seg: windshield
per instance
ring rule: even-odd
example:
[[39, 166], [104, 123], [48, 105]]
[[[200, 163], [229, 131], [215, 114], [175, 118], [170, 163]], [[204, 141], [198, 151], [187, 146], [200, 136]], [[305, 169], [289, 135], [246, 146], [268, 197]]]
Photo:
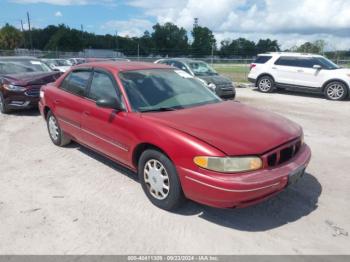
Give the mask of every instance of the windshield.
[[222, 100], [197, 80], [185, 72], [180, 70], [164, 69], [152, 69], [150, 70], [146, 70], [128, 71], [120, 74], [120, 78], [124, 87], [133, 111], [145, 112], [150, 111], [160, 111], [173, 110], [196, 106], [212, 103], [216, 103]]
[[52, 70], [46, 65], [40, 61], [38, 60], [5, 60], [1, 61], [0, 59], [0, 74], [18, 74], [22, 73], [39, 72], [51, 72]]
[[199, 76], [213, 75], [217, 75], [217, 72], [206, 63], [202, 62], [190, 62], [188, 64], [192, 71], [193, 71], [194, 75]]
[[322, 68], [330, 70], [337, 69], [341, 68], [330, 60], [323, 57], [316, 57], [314, 58], [322, 67]]

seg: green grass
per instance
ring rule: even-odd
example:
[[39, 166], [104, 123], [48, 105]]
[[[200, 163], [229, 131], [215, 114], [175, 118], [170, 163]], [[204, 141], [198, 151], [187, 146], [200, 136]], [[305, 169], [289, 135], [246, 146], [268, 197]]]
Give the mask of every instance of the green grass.
[[214, 64], [213, 66], [216, 71], [220, 74], [225, 76], [231, 79], [232, 81], [237, 82], [248, 82], [247, 77], [247, 76], [249, 72], [249, 65], [239, 64]]

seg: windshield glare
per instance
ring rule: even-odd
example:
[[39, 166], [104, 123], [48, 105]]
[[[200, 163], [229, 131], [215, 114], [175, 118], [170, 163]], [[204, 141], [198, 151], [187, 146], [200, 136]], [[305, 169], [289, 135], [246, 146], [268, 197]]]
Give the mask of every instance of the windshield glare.
[[341, 68], [339, 66], [334, 63], [330, 60], [323, 57], [316, 57], [314, 58], [322, 67], [322, 68], [330, 70], [335, 69]]
[[40, 61], [38, 60], [11, 60], [1, 61], [0, 59], [0, 74], [18, 74], [22, 73], [41, 72], [51, 72], [52, 70], [46, 65]]
[[124, 87], [133, 111], [145, 112], [148, 111], [154, 111], [164, 109], [179, 109], [212, 103], [216, 103], [222, 101], [215, 94], [193, 77], [179, 70], [163, 69], [153, 69], [151, 70], [146, 70], [128, 71], [120, 74], [120, 78]]
[[188, 64], [191, 69], [196, 76], [211, 75], [217, 75], [217, 72], [206, 63], [202, 62], [190, 62]]

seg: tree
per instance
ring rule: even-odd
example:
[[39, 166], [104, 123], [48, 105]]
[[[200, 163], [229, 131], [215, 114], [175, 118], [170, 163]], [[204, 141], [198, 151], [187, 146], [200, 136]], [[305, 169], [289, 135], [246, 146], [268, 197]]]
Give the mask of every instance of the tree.
[[212, 32], [209, 28], [205, 27], [198, 26], [194, 26], [192, 33], [193, 40], [192, 47], [192, 51], [193, 55], [198, 57], [211, 55], [212, 51], [212, 50], [216, 50], [216, 40]]
[[230, 45], [230, 50], [234, 51], [233, 52], [232, 55], [247, 56], [252, 56], [256, 55], [256, 47], [254, 42], [246, 39], [244, 38], [239, 38], [237, 39], [232, 41]]
[[321, 51], [320, 47], [313, 43], [309, 42], [305, 42], [305, 43], [298, 47], [296, 51], [298, 52], [305, 53], [314, 53], [316, 54], [321, 52]]
[[19, 30], [12, 26], [6, 23], [6, 24], [0, 31], [0, 48], [3, 49], [14, 49], [20, 46], [23, 41], [23, 36], [21, 32]]
[[280, 48], [278, 43], [277, 40], [273, 40], [273, 41], [269, 39], [260, 39], [256, 45], [256, 52], [258, 53], [275, 52], [280, 51]]
[[81, 40], [80, 32], [77, 30], [72, 30], [64, 25], [60, 25], [58, 30], [54, 33], [45, 47], [46, 50], [50, 50], [71, 51], [81, 51], [83, 47], [82, 38]]
[[183, 28], [178, 28], [175, 24], [169, 23], [165, 23], [163, 26], [158, 23], [152, 27], [154, 31], [152, 34], [152, 39], [157, 50], [159, 54], [164, 55], [174, 56], [186, 54], [188, 51], [188, 46], [189, 48], [188, 42], [187, 31]]

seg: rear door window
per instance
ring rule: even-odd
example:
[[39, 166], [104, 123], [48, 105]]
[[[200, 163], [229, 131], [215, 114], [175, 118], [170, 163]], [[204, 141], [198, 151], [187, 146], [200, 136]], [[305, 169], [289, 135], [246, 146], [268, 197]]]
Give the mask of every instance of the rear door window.
[[65, 90], [66, 91], [79, 96], [83, 96], [86, 94], [86, 90], [91, 76], [91, 70], [81, 70], [77, 71], [74, 71], [69, 74], [64, 80], [61, 85], [61, 89]]
[[264, 64], [269, 61], [272, 57], [273, 56], [258, 56], [254, 62], [256, 64]]
[[298, 66], [298, 58], [289, 56], [281, 56], [275, 63], [275, 65], [286, 66], [294, 66], [292, 67]]

